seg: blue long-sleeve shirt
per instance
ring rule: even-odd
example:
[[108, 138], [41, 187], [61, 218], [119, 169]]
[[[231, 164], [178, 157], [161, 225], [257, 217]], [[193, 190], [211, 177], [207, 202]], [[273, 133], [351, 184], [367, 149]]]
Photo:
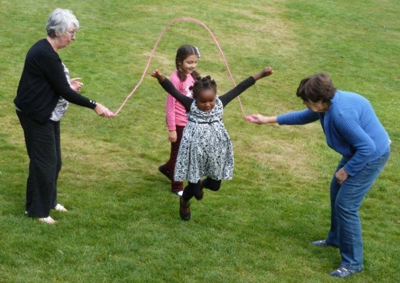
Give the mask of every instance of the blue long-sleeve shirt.
[[277, 122], [282, 125], [298, 125], [305, 124], [320, 120], [326, 139], [328, 146], [349, 159], [344, 169], [351, 177], [362, 169], [368, 162], [376, 159], [383, 155], [387, 150], [390, 144], [389, 136], [376, 115], [370, 103], [367, 99], [356, 93], [337, 90], [327, 111], [323, 113], [315, 113], [308, 109], [285, 114], [277, 116]]

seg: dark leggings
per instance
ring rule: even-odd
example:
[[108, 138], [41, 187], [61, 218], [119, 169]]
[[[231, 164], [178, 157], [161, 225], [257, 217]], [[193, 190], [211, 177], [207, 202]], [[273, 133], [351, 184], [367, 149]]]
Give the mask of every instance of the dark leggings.
[[221, 180], [215, 180], [208, 177], [202, 182], [200, 186], [201, 181], [200, 179], [197, 183], [193, 183], [189, 182], [187, 186], [185, 188], [182, 196], [183, 200], [188, 201], [196, 194], [198, 193], [200, 189], [205, 188], [209, 189], [213, 191], [218, 191], [220, 188], [221, 184]]
[[[176, 142], [171, 142], [171, 151], [169, 160], [167, 161], [165, 165], [170, 174], [172, 178], [174, 177], [175, 169], [176, 162], [181, 140], [183, 135], [184, 126], [176, 126], [177, 138]], [[183, 182], [181, 181], [177, 181], [171, 180], [171, 189], [173, 192], [182, 191], [183, 189]]]

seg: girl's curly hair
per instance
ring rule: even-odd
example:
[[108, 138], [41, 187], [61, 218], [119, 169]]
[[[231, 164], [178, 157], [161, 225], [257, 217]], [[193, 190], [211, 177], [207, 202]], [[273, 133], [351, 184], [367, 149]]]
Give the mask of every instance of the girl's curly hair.
[[198, 76], [193, 86], [190, 87], [190, 89], [193, 93], [193, 98], [196, 99], [201, 91], [202, 90], [209, 89], [213, 89], [217, 94], [217, 85], [215, 81], [209, 76], [202, 77]]

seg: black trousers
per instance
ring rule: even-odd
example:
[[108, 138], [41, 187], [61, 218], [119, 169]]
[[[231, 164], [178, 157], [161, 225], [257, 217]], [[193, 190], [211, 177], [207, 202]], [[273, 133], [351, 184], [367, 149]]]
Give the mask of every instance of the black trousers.
[[215, 180], [208, 177], [201, 183], [200, 179], [198, 183], [193, 183], [189, 182], [187, 186], [185, 188], [182, 196], [183, 200], [188, 201], [196, 194], [198, 194], [198, 193], [201, 188], [205, 188], [209, 189], [213, 191], [218, 191], [220, 188], [221, 184], [221, 180]]
[[[168, 161], [167, 161], [165, 165], [170, 174], [172, 178], [174, 177], [176, 162], [181, 140], [183, 135], [184, 126], [176, 126], [177, 137], [177, 141], [173, 143], [171, 143], [171, 148], [170, 157]], [[171, 183], [171, 188], [172, 192], [175, 192], [183, 190], [183, 182], [181, 181], [176, 181], [172, 180]]]
[[41, 123], [19, 111], [16, 111], [23, 129], [24, 133], [26, 147], [29, 158], [29, 175], [27, 180], [26, 195], [26, 210], [29, 216], [40, 218], [49, 216], [50, 211], [57, 203], [57, 182], [62, 163], [61, 157], [60, 138], [60, 122], [56, 122], [50, 121], [46, 123]]

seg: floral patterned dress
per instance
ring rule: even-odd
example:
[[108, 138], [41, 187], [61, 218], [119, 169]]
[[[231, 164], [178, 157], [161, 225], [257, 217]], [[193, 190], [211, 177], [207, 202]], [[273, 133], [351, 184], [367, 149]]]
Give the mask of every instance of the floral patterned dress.
[[177, 159], [174, 179], [180, 181], [187, 180], [192, 183], [197, 183], [204, 175], [215, 180], [232, 179], [234, 164], [233, 150], [230, 138], [222, 120], [223, 112], [223, 105], [220, 99], [217, 97], [215, 107], [209, 112], [204, 112], [198, 109], [194, 100], [192, 104], [188, 116], [188, 122], [184, 130]]
[[196, 101], [191, 98], [187, 97], [178, 91], [168, 79], [160, 83], [165, 90], [183, 104], [188, 114], [188, 122], [185, 127], [178, 154], [174, 178], [177, 181], [187, 180], [192, 183], [197, 183], [204, 175], [215, 180], [232, 179], [234, 166], [234, 161], [232, 144], [230, 138], [222, 120], [223, 114], [223, 109], [227, 104], [256, 82], [253, 77], [249, 77], [224, 95], [217, 97], [215, 107], [209, 112], [200, 111], [197, 106]]

